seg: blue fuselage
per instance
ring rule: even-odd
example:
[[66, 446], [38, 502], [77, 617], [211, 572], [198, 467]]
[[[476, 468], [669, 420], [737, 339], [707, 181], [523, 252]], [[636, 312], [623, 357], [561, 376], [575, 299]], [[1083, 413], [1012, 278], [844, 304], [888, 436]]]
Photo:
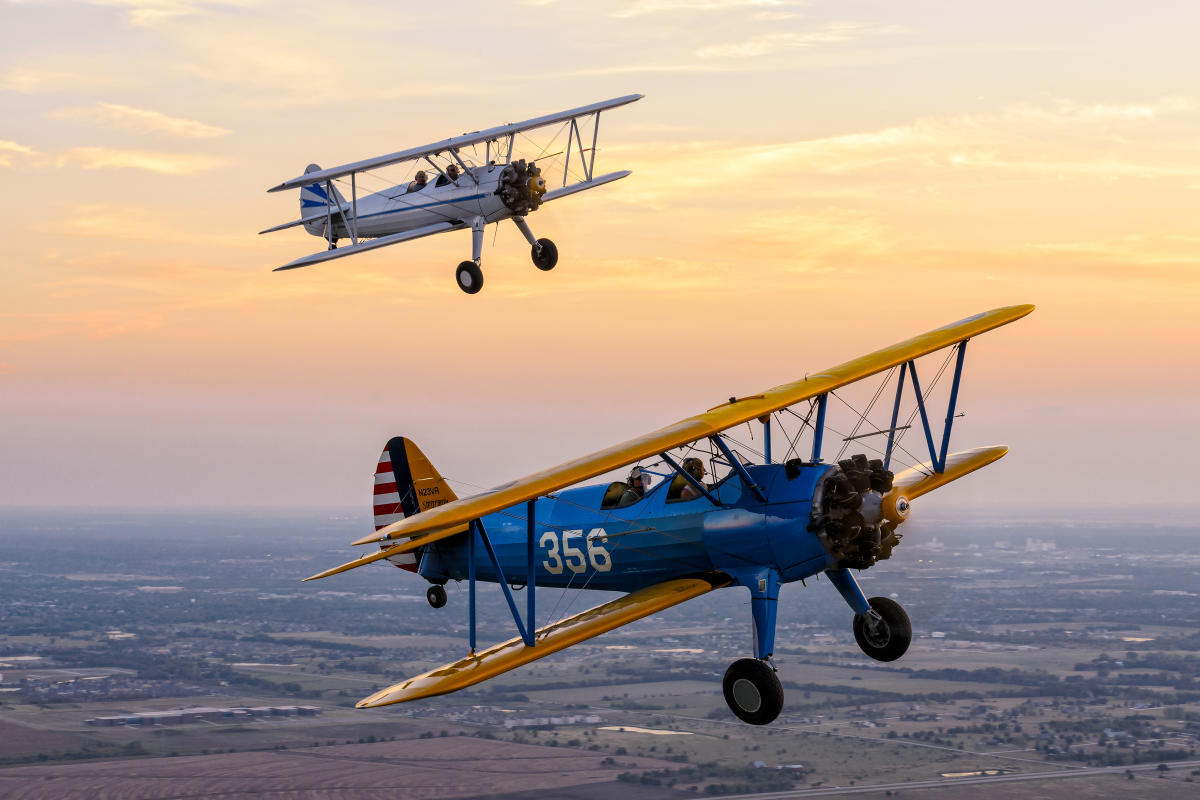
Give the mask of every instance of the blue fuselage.
[[[536, 585], [611, 590], [628, 592], [672, 578], [719, 570], [743, 582], [767, 567], [776, 571], [783, 583], [799, 580], [833, 567], [836, 561], [809, 528], [814, 492], [832, 465], [810, 463], [789, 471], [782, 463], [746, 467], [767, 502], [760, 501], [735, 472], [709, 490], [719, 506], [704, 497], [673, 502], [667, 499], [670, 480], [662, 481], [637, 502], [622, 508], [601, 508], [609, 483], [569, 489], [535, 501]], [[525, 584], [528, 570], [526, 506], [520, 506], [482, 518], [482, 524], [493, 546], [507, 583]], [[420, 561], [420, 573], [434, 582], [468, 578], [469, 541], [465, 534], [427, 546]], [[473, 548], [477, 580], [497, 581], [496, 571], [482, 546]]]

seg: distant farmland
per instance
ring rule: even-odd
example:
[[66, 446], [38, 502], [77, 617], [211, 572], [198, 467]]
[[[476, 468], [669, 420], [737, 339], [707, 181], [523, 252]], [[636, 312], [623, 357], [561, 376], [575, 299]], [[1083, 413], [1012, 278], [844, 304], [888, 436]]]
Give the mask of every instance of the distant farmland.
[[[530, 791], [556, 797], [575, 795], [570, 786], [591, 797], [629, 795], [629, 784], [616, 784], [618, 773], [678, 766], [665, 762], [642, 758], [618, 758], [618, 765], [601, 763], [606, 756], [567, 748], [546, 747], [454, 736], [441, 738], [214, 755], [15, 767], [0, 770], [0, 795], [11, 800], [89, 800], [101, 796], [111, 800], [151, 800], [190, 797], [268, 797], [292, 800], [394, 800], [475, 797]], [[638, 791], [639, 800], [671, 796], [673, 792]]]

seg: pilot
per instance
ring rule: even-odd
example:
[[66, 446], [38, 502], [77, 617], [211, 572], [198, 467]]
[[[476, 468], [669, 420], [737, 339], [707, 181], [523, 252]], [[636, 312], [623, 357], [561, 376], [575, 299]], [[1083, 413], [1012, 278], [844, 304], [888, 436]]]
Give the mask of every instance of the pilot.
[[428, 179], [426, 173], [422, 170], [418, 170], [414, 176], [414, 178], [407, 187], [407, 192], [412, 192], [421, 190], [426, 186]]
[[[699, 458], [690, 457], [683, 460], [681, 468], [698, 482], [703, 483], [706, 472], [702, 462]], [[694, 486], [688, 482], [681, 491], [679, 496], [680, 500], [690, 500], [701, 496], [701, 492]]]
[[452, 181], [456, 181], [460, 175], [458, 166], [454, 164], [447, 165], [446, 173], [447, 177]]
[[627, 482], [628, 487], [622, 495], [618, 506], [622, 507], [634, 504], [644, 497], [650, 482], [650, 476], [640, 467], [634, 467], [630, 473]]

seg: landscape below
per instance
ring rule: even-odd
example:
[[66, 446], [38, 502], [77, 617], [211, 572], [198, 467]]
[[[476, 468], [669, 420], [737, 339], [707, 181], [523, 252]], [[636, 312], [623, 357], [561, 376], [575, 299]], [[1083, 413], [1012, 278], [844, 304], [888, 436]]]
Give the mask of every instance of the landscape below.
[[[284, 790], [291, 797], [503, 797], [536, 788], [548, 796], [658, 798], [877, 786], [879, 795], [1005, 798], [1126, 796], [1195, 797], [1200, 776], [1200, 631], [1200, 566], [1194, 522], [1129, 516], [1031, 513], [996, 521], [945, 510], [908, 523], [904, 545], [885, 567], [860, 574], [867, 595], [892, 595], [903, 602], [914, 623], [914, 643], [904, 659], [886, 664], [869, 661], [855, 645], [845, 604], [824, 580], [784, 587], [775, 658], [789, 701], [777, 723], [760, 729], [737, 722], [722, 701], [720, 680], [728, 661], [750, 652], [749, 598], [743, 590], [718, 591], [461, 693], [370, 711], [354, 710], [355, 701], [390, 683], [462, 655], [466, 646], [466, 594], [451, 584], [446, 608], [429, 608], [420, 579], [387, 566], [365, 568], [316, 585], [298, 581], [345, 552], [364, 524], [353, 515], [15, 513], [0, 515], [0, 796], [90, 798], [100, 786], [112, 797], [237, 796]], [[495, 587], [483, 587], [480, 642], [511, 638], [511, 621]], [[594, 606], [608, 594], [539, 592], [539, 623]]]

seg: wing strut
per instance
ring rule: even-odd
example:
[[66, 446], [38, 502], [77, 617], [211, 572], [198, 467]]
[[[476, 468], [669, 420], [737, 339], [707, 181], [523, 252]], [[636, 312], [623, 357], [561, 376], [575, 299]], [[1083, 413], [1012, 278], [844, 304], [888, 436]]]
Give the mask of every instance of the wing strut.
[[817, 419], [814, 426], [814, 430], [811, 459], [812, 462], [816, 463], [821, 461], [821, 452], [823, 440], [828, 393], [821, 393], [817, 399]]
[[683, 469], [665, 452], [659, 454], [662, 459], [679, 475], [683, 477], [692, 487], [698, 491], [715, 506], [719, 508], [721, 504], [702, 483], [689, 473]]
[[710, 438], [724, 454], [731, 466], [739, 475], [745, 485], [755, 496], [759, 502], [766, 503], [767, 499], [761, 488], [754, 481], [741, 462], [733, 453], [720, 435], [716, 434]]
[[930, 457], [930, 463], [935, 473], [941, 473], [945, 471], [949, 442], [955, 414], [965, 355], [968, 338], [958, 343], [954, 372], [940, 448], [936, 446], [917, 372], [915, 362], [910, 360], [901, 365], [884, 463], [885, 468], [889, 467], [895, 441], [895, 431], [903, 428], [897, 428], [899, 407], [904, 387], [905, 371], [911, 374], [913, 388]]
[[904, 362], [900, 367], [895, 398], [884, 456], [883, 466], [885, 470], [889, 470], [896, 436], [899, 410], [902, 397], [908, 362]]
[[529, 594], [527, 613], [527, 621], [523, 622], [510, 588], [492, 544], [481, 519], [473, 520], [470, 524], [468, 544], [469, 616], [469, 629], [470, 652], [473, 656], [477, 650], [475, 547], [477, 538], [481, 541], [495, 572], [496, 580], [502, 590], [522, 641], [529, 647], [535, 646], [534, 594], [536, 577], [534, 557], [535, 525], [533, 511], [536, 499], [528, 502], [527, 535], [527, 587]]
[[334, 199], [338, 198], [338, 207], [336, 212], [344, 224], [354, 246], [358, 246], [357, 203], [355, 174], [351, 173], [352, 200], [351, 205], [351, 217], [347, 217], [340, 194], [335, 192], [331, 178], [325, 181], [326, 206], [327, 214], [326, 235], [329, 251], [335, 248], [333, 225], [334, 210], [333, 205]]
[[[478, 186], [480, 181], [478, 179], [461, 158], [457, 149], [451, 149], [449, 152], [454, 159], [460, 166], [462, 170], [462, 173], [470, 177], [474, 184]], [[458, 185], [457, 180], [455, 180], [453, 184]]]

